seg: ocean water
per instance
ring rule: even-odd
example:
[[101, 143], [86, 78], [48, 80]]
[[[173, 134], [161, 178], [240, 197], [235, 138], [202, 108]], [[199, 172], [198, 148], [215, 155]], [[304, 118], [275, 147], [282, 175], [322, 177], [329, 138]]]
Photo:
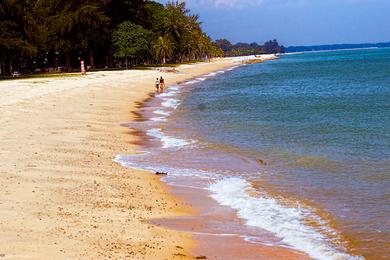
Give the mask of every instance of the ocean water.
[[126, 166], [147, 169], [153, 171], [164, 170], [170, 173], [165, 180], [171, 184], [207, 190], [212, 198], [220, 204], [232, 208], [246, 225], [259, 228], [274, 235], [280, 243], [303, 252], [316, 259], [390, 259], [390, 49], [363, 50], [310, 53], [282, 56], [279, 60], [237, 67], [229, 70], [212, 73], [171, 88], [144, 107], [142, 113], [149, 120], [133, 123], [130, 127], [145, 132], [149, 138], [143, 154], [118, 156], [117, 160]]

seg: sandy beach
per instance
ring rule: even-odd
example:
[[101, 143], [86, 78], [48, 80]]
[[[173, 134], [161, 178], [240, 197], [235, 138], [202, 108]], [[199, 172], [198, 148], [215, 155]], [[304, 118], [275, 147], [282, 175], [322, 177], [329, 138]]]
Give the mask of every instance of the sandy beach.
[[[169, 187], [160, 181], [160, 177], [146, 171], [124, 168], [113, 160], [118, 154], [135, 154], [142, 143], [142, 138], [125, 125], [138, 118], [137, 110], [154, 95], [154, 79], [162, 74], [168, 86], [209, 73], [241, 64], [249, 58], [216, 60], [212, 62], [178, 66], [176, 73], [153, 70], [134, 70], [111, 72], [97, 72], [82, 76], [24, 79], [0, 82], [1, 141], [0, 190], [0, 229], [2, 236], [0, 243], [0, 259], [192, 259], [206, 255], [219, 259], [232, 259], [259, 256], [274, 260], [282, 256], [287, 259], [305, 259], [304, 255], [298, 252], [278, 247], [256, 245], [245, 242], [238, 237], [205, 237], [192, 235], [191, 231], [198, 229], [196, 222], [177, 222], [174, 217], [195, 216], [202, 207], [213, 206], [194, 203], [186, 197], [192, 192], [176, 190], [173, 194]], [[227, 252], [224, 246], [227, 242], [235, 244]]]
[[7, 259], [125, 259], [177, 259], [194, 258], [188, 252], [196, 245], [189, 235], [148, 224], [148, 219], [165, 218], [193, 213], [193, 209], [170, 194], [167, 187], [159, 181], [158, 177], [146, 172], [124, 168], [111, 160], [118, 154], [135, 152], [137, 137], [121, 125], [134, 119], [134, 112], [142, 101], [150, 97], [154, 90], [154, 79], [162, 74], [168, 85], [233, 65], [233, 60], [224, 59], [214, 62], [180, 66], [177, 73], [163, 73], [153, 70], [138, 70], [90, 73], [86, 76], [29, 79], [0, 82], [1, 143], [0, 190], [0, 228], [2, 236], [0, 243], [0, 257]]

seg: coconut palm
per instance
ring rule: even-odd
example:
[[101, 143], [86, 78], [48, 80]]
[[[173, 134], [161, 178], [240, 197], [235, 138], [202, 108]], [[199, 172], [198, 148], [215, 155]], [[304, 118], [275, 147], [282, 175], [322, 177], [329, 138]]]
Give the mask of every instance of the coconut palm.
[[171, 40], [166, 36], [159, 36], [155, 42], [153, 46], [153, 49], [156, 56], [160, 61], [161, 59], [162, 64], [166, 64], [166, 59], [171, 57], [173, 53], [173, 46]]
[[166, 6], [167, 14], [164, 21], [166, 29], [166, 33], [167, 33], [171, 34], [173, 38], [177, 41], [180, 39], [182, 33], [185, 29], [186, 23], [187, 18], [186, 15], [189, 11], [187, 10], [185, 6], [185, 2], [178, 2], [170, 1]]

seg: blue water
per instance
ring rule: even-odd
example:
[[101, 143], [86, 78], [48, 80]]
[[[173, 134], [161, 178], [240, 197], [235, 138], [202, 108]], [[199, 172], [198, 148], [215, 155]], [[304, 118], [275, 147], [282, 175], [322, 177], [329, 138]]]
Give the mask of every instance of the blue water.
[[257, 179], [267, 182], [272, 189], [289, 197], [311, 203], [334, 220], [334, 224], [351, 243], [351, 248], [369, 259], [390, 258], [390, 251], [388, 246], [390, 242], [390, 49], [385, 49], [362, 50], [312, 53], [282, 56], [279, 60], [244, 66], [198, 83], [185, 97], [176, 116], [176, 124], [185, 128], [188, 133], [214, 146], [265, 162], [261, 167], [262, 175]]

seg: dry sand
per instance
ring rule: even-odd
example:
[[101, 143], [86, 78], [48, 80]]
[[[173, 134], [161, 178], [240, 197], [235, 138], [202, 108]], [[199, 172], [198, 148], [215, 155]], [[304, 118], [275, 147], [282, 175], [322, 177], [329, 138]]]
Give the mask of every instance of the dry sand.
[[146, 220], [189, 214], [192, 209], [168, 193], [167, 187], [160, 182], [157, 176], [138, 170], [126, 169], [111, 161], [116, 155], [135, 151], [136, 136], [119, 124], [131, 121], [134, 116], [131, 112], [137, 108], [137, 104], [148, 97], [154, 90], [154, 79], [163, 74], [168, 84], [183, 80], [233, 65], [233, 60], [224, 59], [216, 62], [185, 65], [178, 68], [178, 73], [162, 73], [155, 71], [131, 71], [90, 73], [86, 76], [5, 81], [0, 82], [0, 234], [0, 259], [139, 259], [180, 259], [191, 258], [188, 252], [195, 244], [189, 235], [148, 224]]

